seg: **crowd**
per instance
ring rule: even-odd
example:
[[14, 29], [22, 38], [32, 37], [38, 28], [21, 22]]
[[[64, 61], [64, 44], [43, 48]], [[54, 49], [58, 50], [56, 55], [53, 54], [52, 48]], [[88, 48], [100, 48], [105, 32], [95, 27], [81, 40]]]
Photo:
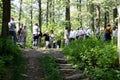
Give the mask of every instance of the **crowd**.
[[[117, 34], [118, 32], [117, 25], [116, 25], [112, 28], [110, 24], [108, 23], [105, 28], [104, 31], [104, 35], [103, 35], [102, 34], [99, 26], [96, 27], [96, 28], [94, 32], [90, 27], [88, 27], [85, 29], [82, 28], [84, 27], [80, 27], [76, 30], [75, 31], [72, 27], [71, 29], [70, 32], [66, 26], [64, 33], [65, 46], [67, 46], [69, 43], [70, 42], [76, 39], [83, 39], [93, 37], [95, 34], [95, 36], [99, 41], [100, 37], [102, 39], [105, 41], [111, 41], [113, 38], [113, 40], [117, 40]], [[103, 36], [104, 37], [103, 38], [101, 37]]]
[[[88, 27], [85, 29], [81, 26], [76, 30], [72, 28], [71, 28], [69, 32], [68, 27], [65, 28], [64, 35], [64, 42], [66, 47], [69, 43], [70, 42], [76, 39], [83, 39], [92, 37], [94, 34], [98, 40], [101, 38], [101, 31], [99, 26], [96, 27], [95, 31], [94, 31], [89, 27]], [[60, 48], [61, 42], [61, 40], [57, 40], [56, 43], [54, 43], [55, 37], [54, 31], [52, 29], [50, 32], [46, 31], [43, 35], [39, 27], [38, 23], [34, 23], [36, 24], [32, 27], [33, 44], [33, 48], [37, 48], [38, 47], [40, 40], [39, 42], [39, 38], [44, 37], [45, 39], [45, 47], [48, 48]], [[27, 30], [27, 26], [22, 24], [18, 24], [20, 25], [18, 29], [18, 31], [16, 31], [16, 21], [15, 23], [14, 18], [11, 18], [10, 22], [8, 24], [9, 30], [9, 34], [10, 36], [8, 37], [12, 38], [13, 37], [14, 44], [18, 44], [23, 45], [25, 46], [26, 44]], [[109, 41], [113, 39], [117, 39], [117, 26], [114, 26], [112, 30], [112, 28], [110, 24], [107, 24], [104, 30], [104, 34], [103, 38], [105, 41]]]

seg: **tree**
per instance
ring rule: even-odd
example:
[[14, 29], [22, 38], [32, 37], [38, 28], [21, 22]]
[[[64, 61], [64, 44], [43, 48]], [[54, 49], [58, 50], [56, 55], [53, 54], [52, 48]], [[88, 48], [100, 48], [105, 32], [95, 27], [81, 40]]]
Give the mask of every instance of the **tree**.
[[19, 22], [19, 27], [20, 29], [20, 24], [21, 18], [22, 6], [22, 0], [20, 0], [20, 5], [19, 16], [18, 20]]
[[77, 0], [78, 3], [79, 1], [79, 5], [77, 5], [77, 6], [79, 13], [78, 15], [80, 23], [81, 27], [82, 25], [82, 7], [81, 0]]
[[42, 16], [41, 12], [42, 14], [41, 5], [41, 0], [38, 0], [39, 4], [39, 25], [41, 32], [42, 30], [41, 31], [42, 27], [41, 29], [42, 26]]
[[94, 32], [94, 3], [93, 3], [89, 5], [92, 7], [90, 7], [91, 19], [92, 23], [91, 21], [91, 27]]
[[68, 27], [69, 32], [71, 28], [70, 21], [70, 0], [67, 0], [66, 3], [66, 16], [65, 14], [66, 22], [66, 27]]
[[31, 30], [32, 32], [33, 20], [33, 5], [32, 4], [33, 0], [31, 0], [31, 11], [30, 9], [31, 17]]
[[[11, 7], [10, 4], [10, 0], [2, 0], [3, 4], [3, 11], [2, 24], [2, 38], [6, 39], [8, 36], [8, 23], [10, 20], [10, 11]], [[7, 3], [7, 7], [6, 5]]]
[[98, 3], [96, 6], [96, 27], [100, 27], [100, 5]]

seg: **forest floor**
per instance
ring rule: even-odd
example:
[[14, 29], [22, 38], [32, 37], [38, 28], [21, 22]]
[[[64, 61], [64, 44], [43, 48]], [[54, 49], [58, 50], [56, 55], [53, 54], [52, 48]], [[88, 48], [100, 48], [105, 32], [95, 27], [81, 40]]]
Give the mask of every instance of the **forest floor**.
[[58, 49], [46, 49], [48, 50], [40, 49], [24, 49], [23, 51], [24, 57], [25, 57], [27, 61], [27, 65], [28, 67], [26, 75], [27, 75], [25, 80], [45, 80], [44, 76], [45, 78], [45, 75], [43, 69], [40, 63], [40, 58], [46, 56], [50, 56], [55, 57], [56, 61], [59, 65], [59, 69], [64, 78], [64, 80], [90, 80], [88, 79], [80, 79], [80, 78], [82, 75], [82, 73], [77, 71], [73, 68], [71, 64], [68, 64], [67, 60], [66, 59], [62, 53], [62, 50]]

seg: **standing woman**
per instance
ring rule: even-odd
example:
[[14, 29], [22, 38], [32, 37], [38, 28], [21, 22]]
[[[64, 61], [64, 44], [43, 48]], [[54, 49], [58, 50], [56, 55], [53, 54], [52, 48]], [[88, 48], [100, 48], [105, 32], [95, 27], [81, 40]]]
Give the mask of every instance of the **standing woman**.
[[53, 43], [55, 36], [53, 30], [51, 30], [50, 33], [50, 47], [53, 48]]
[[37, 23], [33, 26], [33, 47], [37, 47], [38, 45], [38, 40], [40, 32], [40, 29]]
[[20, 43], [25, 46], [26, 44], [27, 31], [27, 30], [26, 26], [24, 26], [21, 32], [21, 42]]

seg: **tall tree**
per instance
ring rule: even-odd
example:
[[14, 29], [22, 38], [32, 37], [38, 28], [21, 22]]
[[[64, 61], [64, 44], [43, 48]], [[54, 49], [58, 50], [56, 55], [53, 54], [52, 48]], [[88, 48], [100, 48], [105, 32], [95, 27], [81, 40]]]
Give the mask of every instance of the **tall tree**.
[[46, 22], [48, 28], [48, 24], [49, 18], [48, 20], [49, 16], [49, 0], [47, 0], [47, 6], [46, 17]]
[[109, 24], [109, 12], [107, 11], [107, 7], [105, 7], [104, 20], [104, 27], [105, 29], [108, 22]]
[[[10, 11], [11, 7], [10, 4], [10, 0], [2, 0], [3, 4], [3, 10], [2, 23], [2, 38], [6, 39], [8, 36], [8, 23], [10, 20]], [[7, 3], [7, 7], [6, 5]]]
[[65, 16], [66, 20], [66, 28], [67, 26], [70, 32], [71, 27], [70, 20], [70, 0], [66, 0], [66, 12]]
[[96, 27], [100, 27], [100, 5], [98, 4], [96, 4]]
[[94, 3], [93, 3], [89, 5], [92, 7], [90, 7], [91, 19], [91, 27], [94, 32]]
[[80, 23], [81, 27], [82, 25], [82, 8], [81, 1], [83, 0], [78, 0], [76, 1], [80, 4], [78, 5], [77, 6], [79, 12], [78, 16]]
[[20, 5], [19, 16], [18, 20], [19, 22], [19, 29], [20, 27], [20, 23], [21, 19], [22, 7], [22, 0], [20, 0]]
[[33, 0], [31, 0], [31, 11], [30, 9], [31, 17], [31, 30], [32, 32], [33, 20], [33, 7], [32, 3], [33, 5]]
[[41, 31], [42, 27], [41, 29], [42, 26], [42, 16], [41, 12], [42, 14], [41, 5], [41, 0], [38, 0], [39, 4], [39, 25], [41, 32], [42, 30]]

